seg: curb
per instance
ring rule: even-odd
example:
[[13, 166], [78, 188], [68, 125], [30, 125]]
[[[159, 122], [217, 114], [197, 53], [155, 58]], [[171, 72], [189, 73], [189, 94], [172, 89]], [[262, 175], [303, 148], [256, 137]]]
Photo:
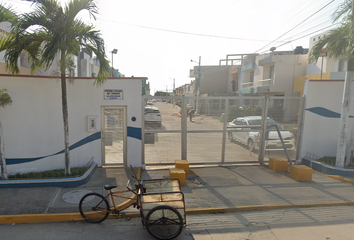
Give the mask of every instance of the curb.
[[[275, 204], [247, 206], [232, 207], [210, 208], [202, 208], [186, 209], [186, 214], [220, 213], [231, 212], [246, 212], [250, 211], [271, 210], [280, 209], [299, 208], [322, 207], [345, 206], [350, 206], [354, 205], [354, 201], [349, 201], [347, 202], [332, 202], [310, 203], [288, 204]], [[60, 214], [36, 214], [16, 215], [12, 215], [0, 216], [0, 224], [27, 223], [34, 223], [57, 222], [80, 221], [84, 221], [80, 213], [64, 213]], [[131, 218], [140, 217], [139, 212], [128, 212], [124, 216], [120, 216], [116, 217], [112, 215], [108, 215], [110, 219], [123, 218]]]

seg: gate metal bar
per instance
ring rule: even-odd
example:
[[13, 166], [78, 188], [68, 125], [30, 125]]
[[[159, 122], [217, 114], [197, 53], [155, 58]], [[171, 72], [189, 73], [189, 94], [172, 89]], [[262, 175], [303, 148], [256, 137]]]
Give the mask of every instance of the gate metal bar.
[[225, 99], [225, 103], [224, 116], [223, 133], [222, 140], [222, 148], [221, 159], [221, 163], [223, 163], [225, 162], [225, 158], [226, 142], [226, 129], [228, 122], [227, 123], [228, 118], [229, 100], [227, 99]]
[[259, 151], [258, 160], [262, 166], [263, 165], [264, 165], [265, 144], [265, 139], [267, 127], [267, 119], [268, 113], [269, 97], [267, 96], [265, 96], [263, 104], [262, 118], [261, 125], [260, 140], [259, 147]]
[[[228, 132], [248, 132], [251, 130], [231, 130], [227, 129], [228, 121], [229, 100], [259, 99], [263, 99], [262, 124], [260, 131], [261, 137], [258, 159], [258, 163], [264, 164], [265, 147], [266, 127], [267, 123], [266, 122], [268, 114], [269, 98], [268, 96], [262, 97], [196, 97], [175, 96], [169, 97], [165, 96], [161, 97], [147, 96], [143, 96], [143, 108], [145, 104], [145, 100], [154, 98], [158, 99], [162, 98], [176, 100], [182, 100], [181, 113], [181, 130], [145, 130], [143, 121], [142, 126], [142, 142], [143, 140], [142, 162], [145, 163], [145, 152], [144, 148], [145, 142], [145, 133], [181, 133], [181, 155], [182, 159], [187, 159], [187, 133], [222, 133], [222, 149], [220, 162], [195, 163], [191, 162], [189, 163], [195, 165], [212, 164], [224, 164], [247, 163], [257, 163], [257, 161], [225, 162], [226, 140]], [[219, 130], [187, 130], [187, 100], [200, 99], [219, 99], [225, 101], [224, 117], [223, 128]], [[301, 132], [303, 124], [303, 110], [305, 102], [303, 97], [286, 97], [284, 98], [276, 97], [273, 99], [300, 100], [299, 109], [299, 117], [298, 124], [284, 124], [284, 126], [291, 126], [298, 127], [298, 129], [292, 129], [293, 132], [297, 132], [296, 151], [296, 158], [298, 158], [300, 151], [299, 147], [301, 139]], [[151, 163], [148, 165], [161, 165], [161, 163]], [[142, 110], [144, 116], [144, 107]], [[164, 163], [168, 165], [172, 163]]]
[[187, 109], [186, 100], [184, 96], [182, 99], [181, 119], [181, 142], [182, 149], [181, 147], [181, 156], [183, 160], [187, 160]]

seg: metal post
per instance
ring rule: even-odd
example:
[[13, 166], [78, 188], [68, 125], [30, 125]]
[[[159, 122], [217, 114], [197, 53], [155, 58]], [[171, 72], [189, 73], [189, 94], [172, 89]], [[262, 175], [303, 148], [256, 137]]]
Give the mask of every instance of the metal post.
[[116, 49], [114, 49], [111, 51], [112, 55], [112, 65], [111, 69], [112, 73], [111, 72], [113, 78], [113, 54], [117, 54], [118, 50]]
[[146, 161], [145, 163], [145, 112], [144, 108], [146, 99], [145, 97], [142, 97], [141, 105], [142, 107], [141, 112], [142, 120], [141, 118], [142, 124], [142, 130], [141, 128], [142, 136], [142, 152], [141, 150], [142, 156], [141, 154], [142, 158], [141, 163], [143, 165], [145, 165]]
[[187, 109], [185, 97], [184, 95], [182, 99], [181, 114], [181, 152], [181, 156], [183, 160], [187, 160]]
[[[243, 74], [243, 70], [244, 64], [243, 55], [241, 55], [241, 69], [238, 80], [238, 96], [241, 97], [242, 97], [242, 93], [241, 89], [242, 91]], [[243, 99], [240, 99], [239, 102], [239, 107], [242, 107], [243, 105]]]
[[201, 56], [199, 56], [199, 66], [198, 73], [197, 88], [197, 96], [196, 107], [196, 111], [195, 115], [199, 115], [199, 99], [198, 99], [200, 95], [200, 89], [201, 73]]
[[322, 58], [321, 67], [321, 71], [320, 80], [322, 80], [323, 68], [323, 56]]
[[225, 99], [225, 103], [224, 118], [223, 130], [222, 143], [222, 150], [221, 163], [224, 163], [225, 161], [225, 156], [226, 142], [227, 134], [228, 134], [226, 130], [227, 128], [228, 119], [228, 115], [229, 111], [228, 112], [229, 106], [229, 99]]
[[113, 76], [113, 50], [112, 53], [112, 68], [111, 66], [112, 74], [112, 78]]
[[287, 156], [289, 164], [292, 165], [292, 162], [290, 156], [288, 152], [284, 141], [280, 131], [279, 128], [279, 126], [277, 125], [275, 125], [277, 132], [283, 146], [285, 152]]
[[306, 97], [305, 94], [302, 98], [301, 105], [300, 103], [301, 108], [299, 112], [299, 117], [298, 122], [299, 120], [299, 125], [297, 134], [296, 139], [296, 155], [295, 159], [297, 162], [301, 162], [301, 159], [298, 158], [300, 158], [302, 143], [302, 135], [303, 123], [304, 113], [306, 105]]
[[[261, 165], [264, 165], [265, 146], [265, 139], [267, 131], [267, 118], [268, 112], [269, 96], [265, 96], [264, 101], [262, 115], [261, 129], [261, 133], [259, 145], [259, 151], [258, 160]], [[257, 144], [256, 142], [255, 144]]]

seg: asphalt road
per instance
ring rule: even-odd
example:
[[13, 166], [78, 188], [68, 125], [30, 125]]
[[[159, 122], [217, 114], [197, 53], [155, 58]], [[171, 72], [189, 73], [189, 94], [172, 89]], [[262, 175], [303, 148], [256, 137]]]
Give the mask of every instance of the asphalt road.
[[[196, 214], [187, 216], [187, 226], [176, 240], [215, 240], [228, 239], [251, 240], [336, 240], [353, 239], [354, 231], [354, 207], [344, 206], [340, 207], [324, 207], [291, 209], [230, 213], [206, 214]], [[141, 239], [154, 239], [142, 226], [140, 218], [132, 218], [131, 220], [121, 219], [108, 219], [99, 224], [93, 224], [82, 221], [78, 222], [45, 223], [27, 224], [0, 225], [1, 239], [53, 240], [71, 239], [75, 240], [79, 239], [92, 240], [103, 239], [112, 240], [122, 239], [126, 240]]]
[[[187, 134], [187, 160], [191, 163], [202, 163], [221, 162], [222, 150], [222, 145], [223, 133], [212, 133], [194, 132]], [[165, 132], [154, 133], [154, 143], [149, 144], [145, 144], [145, 163], [174, 163], [174, 160], [181, 159], [181, 132], [175, 132], [173, 133]], [[167, 131], [175, 130], [181, 131], [181, 118], [179, 113], [180, 108], [164, 102], [158, 102], [153, 105], [159, 108], [162, 116], [162, 127], [150, 125], [146, 126], [146, 130]], [[254, 162], [258, 160], [258, 152], [249, 152], [247, 146], [232, 142], [226, 138], [225, 154], [225, 162]], [[192, 122], [187, 119], [187, 131], [223, 130], [223, 123], [216, 117], [200, 115], [195, 117]], [[279, 158], [286, 158], [285, 152], [281, 150], [274, 150], [265, 152], [265, 161], [272, 157]], [[295, 160], [295, 151], [289, 151], [291, 158]]]

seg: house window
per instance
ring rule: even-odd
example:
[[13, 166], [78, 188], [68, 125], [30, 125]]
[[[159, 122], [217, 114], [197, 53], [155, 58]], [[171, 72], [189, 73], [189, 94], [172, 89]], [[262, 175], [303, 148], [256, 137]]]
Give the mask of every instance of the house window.
[[236, 92], [236, 81], [233, 79], [231, 83], [232, 85], [232, 92]]
[[340, 58], [338, 69], [339, 72], [347, 71], [347, 58], [342, 58], [341, 60]]
[[[279, 107], [283, 107], [284, 103], [284, 99], [275, 99], [274, 98], [273, 103], [274, 108], [275, 106]], [[284, 97], [284, 95], [274, 95], [280, 97]]]
[[251, 71], [250, 74], [250, 81], [248, 81], [253, 83], [254, 81], [254, 71]]
[[274, 74], [275, 66], [274, 65], [270, 67], [269, 76], [270, 79], [273, 79], [274, 78]]
[[90, 71], [91, 71], [90, 75], [91, 77], [94, 76], [94, 65], [92, 64], [90, 64]]

